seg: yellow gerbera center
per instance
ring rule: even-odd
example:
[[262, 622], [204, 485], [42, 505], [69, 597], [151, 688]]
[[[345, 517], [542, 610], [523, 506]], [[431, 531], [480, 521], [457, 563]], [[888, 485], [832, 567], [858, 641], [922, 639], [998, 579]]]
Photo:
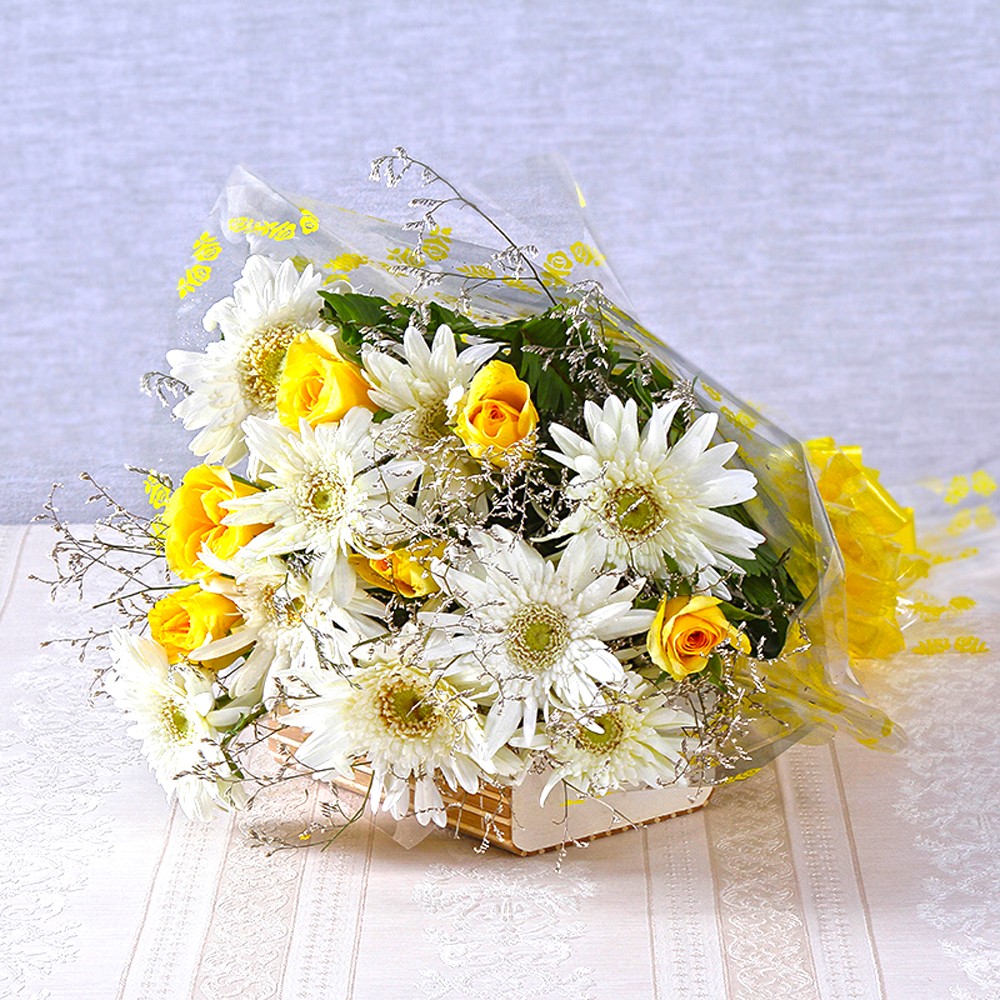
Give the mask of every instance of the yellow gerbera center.
[[506, 631], [506, 649], [512, 661], [522, 669], [539, 672], [549, 668], [559, 660], [571, 638], [566, 615], [546, 604], [536, 604], [523, 608], [511, 618]]
[[625, 736], [625, 727], [616, 713], [607, 713], [592, 720], [596, 726], [600, 727], [600, 732], [579, 724], [573, 735], [573, 740], [579, 748], [590, 753], [603, 754], [608, 754], [614, 751], [621, 743]]
[[296, 323], [284, 323], [266, 327], [254, 332], [239, 359], [238, 368], [242, 390], [245, 397], [259, 413], [271, 413], [275, 410], [279, 385], [288, 349], [294, 338], [303, 332], [303, 328]]
[[407, 680], [400, 679], [380, 689], [377, 696], [377, 709], [379, 717], [386, 730], [394, 735], [410, 738], [428, 737], [437, 727], [440, 720], [440, 714], [429, 689], [422, 689]]
[[664, 513], [657, 499], [647, 488], [637, 485], [630, 485], [615, 489], [610, 493], [605, 508], [605, 515], [618, 534], [630, 541], [638, 542], [645, 541], [658, 531], [664, 520]]
[[307, 519], [316, 523], [330, 524], [339, 521], [345, 514], [347, 495], [347, 487], [341, 478], [333, 472], [320, 470], [304, 478], [297, 488], [297, 505], [300, 511]]
[[171, 699], [167, 699], [163, 702], [160, 713], [160, 719], [164, 733], [171, 743], [189, 743], [192, 728], [190, 721], [180, 705]]

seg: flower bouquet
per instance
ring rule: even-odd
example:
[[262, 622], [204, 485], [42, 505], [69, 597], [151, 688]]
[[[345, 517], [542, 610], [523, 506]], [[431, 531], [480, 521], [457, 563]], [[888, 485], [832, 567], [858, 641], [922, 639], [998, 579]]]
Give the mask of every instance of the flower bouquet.
[[[261, 791], [303, 776], [321, 780], [332, 799], [292, 842], [326, 842], [365, 807], [419, 827], [452, 825], [524, 853], [700, 806], [713, 785], [747, 776], [795, 741], [846, 729], [865, 741], [891, 747], [898, 738], [886, 716], [865, 701], [850, 672], [843, 570], [828, 517], [800, 445], [640, 327], [586, 224], [582, 197], [557, 164], [536, 164], [488, 179], [472, 194], [399, 149], [373, 163], [373, 179], [415, 184], [416, 219], [397, 225], [281, 195], [239, 170], [223, 193], [179, 283], [181, 347], [167, 353], [168, 369], [143, 380], [190, 430], [197, 464], [179, 477], [142, 469], [153, 511], [145, 516], [115, 504], [89, 540], [64, 538], [55, 549], [62, 581], [82, 582], [85, 550], [121, 576], [110, 593], [125, 623], [87, 638], [90, 648], [111, 645], [103, 686], [127, 714], [157, 776], [193, 817], [249, 807]], [[905, 538], [907, 512], [893, 508], [902, 520], [877, 529], [894, 563], [873, 569], [889, 590], [918, 564]], [[875, 613], [883, 631], [897, 627], [887, 604]], [[362, 798], [353, 810], [329, 805], [351, 791]]]

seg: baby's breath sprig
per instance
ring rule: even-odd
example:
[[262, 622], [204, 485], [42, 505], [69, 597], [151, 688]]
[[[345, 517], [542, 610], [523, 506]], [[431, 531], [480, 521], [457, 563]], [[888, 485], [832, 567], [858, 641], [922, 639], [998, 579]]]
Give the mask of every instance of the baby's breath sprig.
[[[95, 609], [110, 606], [118, 612], [121, 624], [127, 628], [145, 627], [147, 612], [160, 592], [176, 589], [166, 581], [162, 544], [157, 531], [157, 520], [130, 511], [88, 473], [83, 471], [78, 478], [94, 487], [94, 491], [85, 502], [102, 504], [108, 512], [90, 527], [80, 531], [65, 520], [56, 502], [62, 484], [54, 484], [41, 513], [34, 518], [35, 522], [47, 524], [58, 536], [50, 554], [55, 572], [54, 578], [30, 577], [49, 587], [51, 600], [66, 592], [83, 601], [92, 586], [100, 588], [103, 599], [92, 605]], [[82, 662], [90, 652], [105, 651], [111, 626], [101, 629], [91, 628], [85, 636], [57, 638], [44, 643], [65, 643], [78, 651]], [[155, 477], [149, 470], [129, 469], [134, 472]]]
[[410, 207], [422, 209], [421, 217], [404, 224], [403, 229], [418, 233], [418, 250], [422, 248], [427, 235], [438, 225], [436, 213], [449, 206], [459, 210], [468, 209], [477, 215], [503, 239], [505, 246], [492, 254], [490, 260], [510, 276], [518, 279], [526, 274], [538, 285], [553, 307], [557, 302], [532, 259], [538, 255], [538, 247], [528, 244], [518, 244], [496, 220], [427, 163], [413, 157], [401, 146], [396, 146], [391, 153], [376, 158], [372, 161], [369, 179], [376, 182], [384, 180], [388, 188], [395, 187], [411, 169], [419, 169], [421, 185], [425, 187], [435, 184], [443, 185], [447, 193], [445, 197], [418, 196], [410, 200]]
[[155, 371], [145, 372], [140, 381], [140, 389], [147, 396], [154, 396], [164, 408], [172, 409], [180, 399], [185, 398], [191, 394], [191, 389], [183, 381], [163, 372]]

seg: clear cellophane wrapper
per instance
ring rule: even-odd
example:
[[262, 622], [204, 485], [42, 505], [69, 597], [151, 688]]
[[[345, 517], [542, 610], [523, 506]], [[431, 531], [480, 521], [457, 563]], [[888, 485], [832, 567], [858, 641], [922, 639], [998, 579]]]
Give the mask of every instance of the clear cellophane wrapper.
[[[604, 335], [635, 346], [679, 383], [689, 385], [697, 409], [719, 415], [718, 438], [740, 445], [731, 466], [750, 469], [757, 478], [757, 496], [747, 506], [758, 527], [786, 557], [788, 570], [803, 595], [783, 654], [771, 660], [747, 659], [741, 682], [753, 695], [717, 767], [704, 772], [703, 781], [712, 784], [747, 776], [799, 740], [822, 741], [841, 730], [869, 746], [890, 749], [900, 746], [903, 736], [886, 714], [867, 699], [854, 666], [929, 642], [937, 648], [946, 637], [927, 634], [927, 606], [919, 588], [941, 568], [963, 565], [961, 540], [945, 526], [918, 542], [913, 533], [913, 511], [897, 505], [852, 449], [841, 450], [831, 441], [803, 445], [639, 323], [587, 220], [584, 197], [560, 161], [545, 158], [484, 177], [462, 193], [484, 210], [483, 217], [467, 209], [451, 217], [455, 232], [443, 222], [422, 236], [402, 225], [276, 191], [245, 170], [234, 171], [202, 231], [195, 239], [179, 280], [181, 343], [202, 347], [207, 338], [200, 324], [207, 308], [231, 289], [250, 254], [299, 259], [322, 271], [326, 286], [382, 296], [392, 301], [432, 298], [484, 322], [503, 322], [541, 312], [556, 300], [600, 284]], [[963, 501], [978, 500], [969, 529], [989, 533], [995, 520], [988, 470], [967, 478]], [[538, 248], [534, 259], [544, 287], [502, 269], [500, 229], [513, 245]], [[944, 507], [948, 484], [924, 495]], [[946, 640], [971, 649], [976, 640], [954, 636]]]

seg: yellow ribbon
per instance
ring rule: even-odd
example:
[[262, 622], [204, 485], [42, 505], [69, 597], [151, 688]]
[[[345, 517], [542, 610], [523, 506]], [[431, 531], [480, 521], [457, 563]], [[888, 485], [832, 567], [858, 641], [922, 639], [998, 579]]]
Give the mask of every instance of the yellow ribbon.
[[852, 659], [888, 657], [906, 647], [896, 612], [900, 596], [914, 581], [927, 574], [928, 562], [918, 555], [913, 510], [900, 505], [879, 481], [879, 472], [863, 464], [861, 447], [837, 445], [831, 437], [806, 442], [806, 449], [815, 473], [817, 485], [844, 560], [848, 624], [848, 650]]

